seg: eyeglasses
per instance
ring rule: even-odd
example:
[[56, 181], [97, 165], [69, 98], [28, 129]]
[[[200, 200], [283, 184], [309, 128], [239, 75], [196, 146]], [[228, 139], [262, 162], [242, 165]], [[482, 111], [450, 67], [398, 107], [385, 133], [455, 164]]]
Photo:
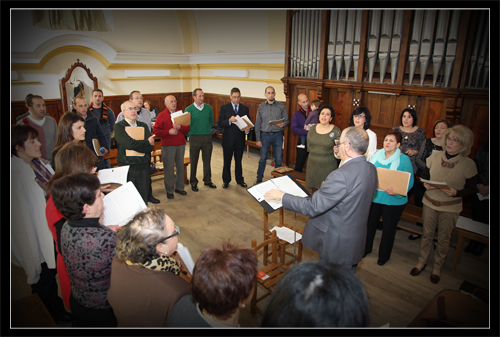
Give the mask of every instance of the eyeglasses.
[[125, 111], [135, 111], [133, 110], [138, 111], [140, 110], [139, 107], [130, 107], [124, 110]]
[[335, 146], [339, 146], [346, 143], [350, 143], [346, 141], [339, 143]]
[[359, 115], [354, 115], [353, 118], [361, 119], [367, 117], [365, 115], [361, 114]]
[[446, 140], [450, 142], [456, 143], [460, 143], [458, 140], [450, 138], [451, 137], [447, 137]]
[[176, 225], [174, 225], [174, 226], [176, 230], [174, 233], [160, 240], [157, 244], [161, 243], [166, 240], [173, 237], [178, 235], [180, 234], [180, 230], [178, 226]]

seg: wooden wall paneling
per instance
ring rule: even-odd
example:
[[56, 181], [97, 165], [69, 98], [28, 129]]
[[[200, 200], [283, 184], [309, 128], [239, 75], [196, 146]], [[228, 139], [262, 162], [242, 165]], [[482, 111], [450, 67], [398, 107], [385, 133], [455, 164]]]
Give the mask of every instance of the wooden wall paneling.
[[344, 120], [347, 120], [347, 125], [349, 122], [349, 118], [351, 111], [350, 106], [352, 106], [352, 101], [350, 93], [350, 90], [341, 89], [337, 91], [337, 96], [335, 105], [329, 104], [332, 105], [336, 112], [335, 117], [333, 120], [333, 125], [344, 125]]
[[403, 34], [401, 42], [400, 53], [398, 67], [398, 75], [397, 73], [395, 84], [401, 86], [404, 84], [405, 75], [409, 49], [409, 44], [411, 37], [411, 31], [414, 11], [410, 10], [406, 10], [404, 15]]
[[[62, 106], [62, 103], [60, 99], [44, 99], [46, 107], [47, 114], [53, 118], [58, 122], [60, 118], [64, 113]], [[24, 101], [12, 101], [11, 104], [11, 125], [16, 125], [16, 117], [22, 115], [28, 111]]]
[[429, 98], [429, 107], [425, 114], [425, 120], [423, 120], [423, 123], [419, 123], [426, 133], [426, 137], [429, 138], [434, 137], [434, 132], [433, 128], [436, 120], [442, 119], [442, 116], [446, 114], [447, 99], [437, 99]]
[[328, 38], [330, 22], [330, 10], [322, 10], [322, 26], [321, 30], [320, 53], [320, 61], [318, 75], [318, 80], [328, 79], [328, 66], [326, 65], [327, 59], [327, 54]]
[[408, 107], [409, 103], [408, 104], [410, 95], [399, 95], [401, 96], [397, 96], [397, 98], [395, 102], [395, 106], [393, 108], [393, 119], [391, 124], [387, 125], [389, 126], [392, 124], [392, 127], [401, 125], [401, 114], [404, 109]]
[[471, 100], [468, 104], [466, 114], [467, 117], [463, 123], [460, 123], [469, 127], [474, 134], [474, 143], [471, 150], [470, 158], [474, 158], [475, 155], [481, 146], [488, 142], [489, 138], [489, 105], [488, 101], [476, 100]]
[[[459, 43], [463, 43], [465, 45], [460, 47], [462, 51], [463, 58], [461, 67], [456, 75], [454, 71], [452, 77], [450, 84], [450, 87], [455, 88], [453, 87], [464, 88], [466, 87], [467, 74], [469, 70], [469, 61], [471, 57], [473, 46], [474, 36], [476, 32], [477, 24], [479, 18], [480, 12], [478, 11], [462, 11], [462, 19], [460, 31], [459, 36]], [[462, 37], [462, 33], [467, 36], [464, 38]], [[466, 25], [464, 19], [468, 19], [467, 23]], [[457, 58], [454, 62], [458, 62]], [[469, 44], [465, 42], [470, 41]], [[456, 66], [459, 66], [455, 64], [454, 70]], [[463, 32], [464, 29], [467, 32]], [[459, 56], [457, 53], [457, 57]]]

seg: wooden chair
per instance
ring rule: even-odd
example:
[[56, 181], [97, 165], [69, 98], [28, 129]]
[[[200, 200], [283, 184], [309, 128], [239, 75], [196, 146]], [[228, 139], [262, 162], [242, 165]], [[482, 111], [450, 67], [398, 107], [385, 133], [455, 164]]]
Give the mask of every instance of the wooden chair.
[[[294, 253], [287, 251], [287, 247], [293, 245], [284, 240], [279, 239], [278, 244], [278, 255], [280, 256], [280, 260], [288, 266], [294, 263], [293, 262]], [[269, 224], [269, 216], [268, 212], [264, 208], [264, 240], [270, 239], [272, 233], [269, 229], [268, 222]], [[303, 249], [303, 245], [301, 240], [296, 241], [297, 252], [295, 258], [296, 263], [301, 262]], [[285, 227], [294, 231], [295, 229], [290, 225], [284, 224], [284, 213], [283, 208], [279, 208], [279, 222], [278, 227]], [[263, 258], [264, 260], [263, 262], [266, 266], [270, 261], [269, 256], [271, 256], [271, 253], [269, 253], [267, 246], [264, 250]], [[291, 261], [285, 262], [285, 257], [288, 256], [292, 257]], [[298, 229], [297, 231], [298, 235], [303, 233], [303, 229]]]
[[[262, 278], [258, 278], [257, 283], [251, 302], [251, 313], [254, 314], [257, 310], [261, 314], [263, 314], [262, 310], [257, 307], [257, 303], [267, 297], [275, 287], [288, 268], [288, 267], [283, 260], [278, 260], [278, 247], [279, 239], [276, 235], [276, 231], [273, 231], [270, 238], [257, 245], [255, 239], [252, 240], [252, 247], [257, 254], [266, 247], [266, 248], [271, 244], [271, 263], [267, 265], [259, 271], [259, 274], [263, 273], [266, 275]], [[259, 297], [257, 293], [259, 284], [264, 289], [265, 293]]]

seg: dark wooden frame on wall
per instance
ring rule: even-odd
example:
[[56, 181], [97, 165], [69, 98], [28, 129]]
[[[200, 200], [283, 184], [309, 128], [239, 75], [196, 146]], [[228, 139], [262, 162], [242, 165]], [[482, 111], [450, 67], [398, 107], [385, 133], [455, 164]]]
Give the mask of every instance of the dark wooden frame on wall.
[[79, 59], [77, 59], [77, 61], [67, 70], [66, 75], [66, 76], [59, 80], [59, 85], [61, 96], [62, 105], [63, 111], [68, 111], [69, 107], [67, 101], [66, 83], [71, 77], [72, 73], [75, 68], [80, 67], [84, 69], [88, 76], [93, 82], [94, 86], [93, 90], [98, 88], [98, 80], [97, 78], [93, 76], [92, 72], [90, 70], [85, 64], [81, 63]]
[[[414, 10], [405, 10], [403, 32], [398, 66], [399, 70], [394, 84], [363, 81], [368, 67], [366, 56], [366, 42], [368, 34], [369, 10], [363, 10], [362, 17], [360, 55], [357, 81], [340, 81], [328, 79], [327, 58], [328, 32], [330, 17], [330, 10], [322, 10], [322, 26], [320, 48], [320, 60], [318, 78], [298, 78], [290, 76], [291, 70], [290, 58], [291, 46], [292, 16], [297, 10], [288, 10], [286, 21], [287, 33], [285, 47], [285, 73], [282, 79], [286, 101], [286, 105], [290, 120], [298, 109], [297, 98], [299, 94], [306, 94], [310, 100], [317, 99], [332, 106], [337, 111], [333, 123], [343, 129], [348, 127], [350, 115], [355, 108], [354, 104], [355, 100], [362, 106], [367, 106], [373, 115], [371, 128], [378, 136], [378, 148], [381, 148], [383, 137], [386, 131], [399, 124], [400, 112], [411, 104], [416, 106], [418, 125], [426, 131], [427, 137], [433, 137], [433, 122], [438, 119], [448, 119], [454, 124], [462, 124], [467, 126], [474, 132], [475, 140], [470, 157], [473, 158], [478, 149], [489, 139], [484, 136], [489, 126], [489, 90], [480, 90], [466, 89], [465, 84], [477, 21], [479, 17], [477, 11], [463, 10], [458, 39], [454, 69], [449, 88], [434, 87], [404, 84], [408, 73], [408, 53]], [[284, 163], [291, 167], [295, 165], [297, 136], [287, 129], [285, 143]], [[375, 91], [388, 93], [384, 95], [369, 93]]]

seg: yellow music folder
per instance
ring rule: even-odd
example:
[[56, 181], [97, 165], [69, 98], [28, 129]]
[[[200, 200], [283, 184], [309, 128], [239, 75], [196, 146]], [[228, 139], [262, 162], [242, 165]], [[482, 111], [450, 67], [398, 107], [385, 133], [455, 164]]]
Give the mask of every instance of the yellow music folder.
[[178, 123], [184, 126], [189, 126], [191, 121], [191, 116], [189, 112], [182, 113], [182, 111], [179, 112], [181, 113], [178, 112], [171, 114], [173, 121]]
[[[143, 127], [133, 127], [127, 126], [129, 127], [125, 127], [125, 130], [129, 136], [135, 140], [144, 140], [145, 135], [145, 131]], [[146, 154], [132, 150], [126, 149], [126, 156], [143, 156]]]
[[384, 191], [390, 186], [392, 186], [393, 192], [399, 195], [406, 196], [407, 194], [410, 178], [410, 173], [408, 172], [394, 170], [377, 167], [378, 180], [379, 184], [378, 190]]

